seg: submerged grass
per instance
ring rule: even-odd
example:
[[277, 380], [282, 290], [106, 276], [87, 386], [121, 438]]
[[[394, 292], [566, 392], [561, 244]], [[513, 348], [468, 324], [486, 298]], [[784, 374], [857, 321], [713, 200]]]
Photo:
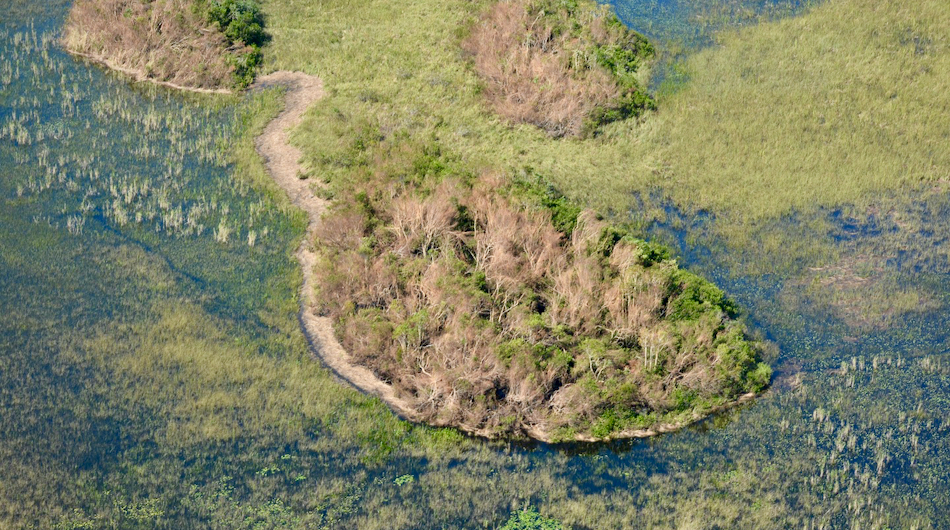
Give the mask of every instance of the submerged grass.
[[877, 193], [894, 189], [910, 190], [948, 177], [950, 150], [948, 122], [950, 118], [950, 78], [942, 74], [950, 67], [950, 39], [945, 30], [950, 21], [950, 12], [942, 2], [926, 1], [913, 4], [859, 0], [832, 0], [801, 16], [720, 36], [721, 46], [700, 53], [687, 62], [691, 81], [683, 91], [664, 101], [656, 136], [647, 144], [659, 149], [665, 165], [657, 170], [657, 182], [680, 204], [717, 211], [727, 211], [749, 219], [772, 217], [794, 211], [866, 201]]

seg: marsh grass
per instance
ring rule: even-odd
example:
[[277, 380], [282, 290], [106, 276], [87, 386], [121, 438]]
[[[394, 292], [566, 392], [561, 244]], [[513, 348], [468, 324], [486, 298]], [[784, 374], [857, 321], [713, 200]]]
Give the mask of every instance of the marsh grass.
[[950, 44], [944, 31], [950, 15], [940, 2], [921, 2], [912, 7], [893, 2], [830, 1], [801, 16], [719, 36], [720, 46], [699, 53], [688, 61], [690, 85], [664, 102], [660, 117], [662, 130], [650, 144], [660, 149], [666, 165], [658, 171], [659, 182], [678, 203], [718, 211], [727, 211], [751, 220], [815, 208], [864, 202], [880, 192], [898, 189], [909, 191], [945, 178], [950, 159], [945, 124], [950, 110], [949, 79], [940, 74], [950, 63]]
[[[944, 191], [907, 198], [906, 188], [880, 201], [899, 209], [891, 227], [869, 228], [866, 239], [827, 211], [814, 222], [804, 216], [779, 238], [771, 229], [752, 235], [758, 254], [688, 257], [705, 234], [691, 236], [682, 258], [755, 305], [754, 317], [771, 322], [766, 331], [786, 347], [774, 391], [752, 406], [658, 440], [582, 447], [508, 446], [399, 422], [381, 403], [343, 387], [310, 360], [297, 329], [293, 251], [302, 233], [300, 219], [267, 193], [251, 138], [219, 135], [226, 145], [238, 146], [242, 162], [203, 146], [201, 178], [194, 178], [191, 154], [175, 179], [142, 171], [139, 179], [116, 179], [118, 197], [102, 182], [126, 169], [119, 161], [167, 160], [173, 170], [195, 130], [168, 129], [183, 141], [159, 141], [161, 127], [152, 129], [151, 146], [99, 131], [115, 119], [137, 128], [163, 92], [137, 91], [142, 100], [93, 113], [91, 104], [120, 84], [39, 45], [59, 23], [6, 25], [0, 34], [1, 72], [12, 80], [0, 89], [0, 120], [28, 133], [30, 144], [5, 136], [0, 141], [0, 451], [0, 526], [6, 528], [364, 528], [498, 528], [529, 505], [568, 528], [947, 528], [950, 458], [947, 411], [950, 380], [945, 310], [911, 315], [891, 331], [876, 331], [850, 350], [840, 347], [839, 327], [823, 308], [803, 315], [776, 304], [767, 320], [760, 309], [778, 298], [759, 274], [729, 280], [730, 266], [768, 273], [788, 258], [813, 253], [815, 233], [855, 243], [824, 247], [828, 261], [866, 255], [898, 260], [916, 289], [946, 292], [947, 256], [941, 219], [948, 219]], [[561, 142], [557, 151], [541, 132], [502, 125], [468, 91], [477, 87], [452, 54], [457, 21], [478, 16], [468, 3], [283, 3], [272, 0], [273, 22], [280, 23], [282, 61], [325, 76], [332, 95], [311, 113], [309, 128], [297, 133], [320, 177], [343, 178], [353, 159], [349, 133], [368, 116], [382, 116], [377, 133], [437, 134], [466, 165], [500, 159], [542, 166], [576, 197], [603, 198], [637, 186], [616, 137], [589, 143]], [[155, 207], [168, 210], [201, 196], [243, 230], [224, 247], [206, 230], [186, 236], [134, 219], [148, 209], [126, 207], [130, 220], [121, 227], [103, 206], [151, 180], [171, 183]], [[13, 1], [13, 12], [34, 16], [66, 4]], [[257, 169], [230, 178], [213, 161]], [[255, 232], [270, 231], [250, 249], [244, 243], [251, 216]], [[275, 94], [254, 102], [262, 115], [277, 110]], [[86, 221], [80, 234], [68, 232], [68, 219], [81, 211]], [[857, 3], [829, 2], [822, 17]], [[857, 207], [843, 216], [867, 217], [867, 208]], [[646, 206], [655, 218], [668, 215], [662, 207]], [[400, 487], [394, 480], [407, 474], [416, 478]], [[185, 124], [193, 112], [172, 111]], [[217, 227], [218, 212], [202, 222]]]
[[[718, 37], [719, 44], [683, 61], [690, 83], [660, 101], [657, 113], [607, 126], [601, 138], [591, 141], [554, 141], [526, 127], [513, 127], [494, 117], [481, 100], [480, 84], [458, 49], [463, 36], [481, 13], [484, 4], [447, 3], [434, 10], [425, 1], [409, 2], [398, 12], [377, 2], [356, 6], [344, 1], [302, 8], [272, 1], [273, 61], [264, 68], [301, 69], [325, 78], [330, 95], [313, 109], [295, 137], [312, 169], [319, 173], [338, 173], [354, 160], [322, 157], [325, 147], [345, 140], [357, 125], [379, 118], [378, 133], [385, 136], [396, 133], [437, 140], [472, 166], [531, 167], [553, 181], [566, 194], [600, 210], [626, 217], [633, 193], [666, 195], [686, 211], [709, 211], [718, 217], [716, 232], [732, 240], [736, 249], [761, 244], [794, 250], [781, 255], [808, 261], [827, 251], [828, 239], [805, 242], [758, 232], [758, 226], [794, 213], [808, 219], [819, 208], [870, 204], [883, 192], [898, 190], [909, 194], [945, 177], [950, 155], [946, 136], [948, 109], [946, 70], [950, 49], [942, 32], [948, 14], [939, 1], [927, 1], [910, 8], [895, 2], [836, 0], [810, 8], [800, 16], [731, 31]], [[633, 211], [649, 222], [656, 212]], [[413, 53], [422, 45], [432, 53]], [[324, 125], [336, 121], [344, 128]]]

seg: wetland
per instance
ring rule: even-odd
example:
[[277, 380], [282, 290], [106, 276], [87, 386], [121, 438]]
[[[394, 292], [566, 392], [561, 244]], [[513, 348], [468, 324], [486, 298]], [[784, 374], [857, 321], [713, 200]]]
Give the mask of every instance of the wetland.
[[[683, 77], [657, 93], [657, 111], [636, 121], [609, 123], [594, 140], [556, 139], [532, 126], [503, 123], [486, 108], [474, 73], [459, 54], [460, 30], [481, 15], [469, 2], [297, 3], [273, 0], [264, 4], [270, 34], [262, 72], [297, 70], [322, 78], [326, 92], [289, 137], [300, 150], [307, 179], [345, 179], [364, 155], [352, 145], [367, 123], [416, 139], [435, 139], [447, 154], [468, 164], [501, 163], [541, 173], [569, 198], [672, 248], [679, 266], [713, 281], [734, 299], [752, 336], [773, 346], [764, 355], [775, 370], [772, 387], [755, 401], [660, 437], [595, 444], [510, 443], [402, 421], [380, 400], [349, 388], [311, 357], [297, 318], [303, 277], [295, 256], [309, 222], [268, 175], [254, 141], [285, 104], [278, 89], [237, 96], [186, 94], [128, 80], [65, 53], [58, 43], [70, 3], [13, 1], [0, 23], [0, 135], [0, 505], [0, 523], [13, 528], [515, 528], [718, 528], [946, 528], [950, 455], [945, 417], [950, 397], [947, 156], [944, 65], [949, 56], [945, 5], [837, 0], [810, 6], [723, 1], [715, 24], [672, 1], [646, 26], [615, 5], [620, 18], [667, 50], [695, 32], [703, 43], [677, 59], [670, 71]], [[753, 121], [768, 113], [740, 113], [744, 107], [768, 109], [781, 120]]]

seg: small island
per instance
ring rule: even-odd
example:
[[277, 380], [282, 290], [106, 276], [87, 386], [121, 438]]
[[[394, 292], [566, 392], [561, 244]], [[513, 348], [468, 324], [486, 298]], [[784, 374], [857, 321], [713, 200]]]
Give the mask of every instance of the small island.
[[[301, 153], [287, 143], [287, 132], [323, 90], [318, 79], [278, 73], [267, 78], [288, 87], [288, 107], [257, 142], [275, 179], [310, 217], [309, 238], [297, 255], [304, 269], [303, 326], [327, 364], [359, 388], [376, 394], [406, 418], [490, 437], [529, 437], [545, 441], [589, 441], [648, 436], [678, 428], [759, 393], [770, 384], [771, 368], [761, 360], [761, 345], [750, 339], [735, 304], [715, 285], [679, 267], [669, 250], [567, 199], [530, 167], [499, 167], [458, 157], [437, 140], [390, 133], [369, 120], [336, 148], [346, 175], [313, 175], [298, 164]], [[584, 142], [614, 121], [636, 119], [656, 104], [642, 87], [643, 69], [654, 53], [649, 43], [594, 1], [517, 0], [490, 5], [458, 45], [483, 84], [484, 105], [514, 127], [528, 124], [561, 141]], [[73, 7], [64, 39], [70, 49], [157, 81], [195, 88], [246, 87], [253, 78], [265, 38], [261, 10], [255, 3], [226, 0], [163, 1], [121, 0], [99, 3], [79, 0]], [[195, 54], [205, 62], [182, 60]]]
[[146, 80], [185, 90], [225, 92], [233, 88], [246, 88], [252, 81], [262, 58], [261, 46], [265, 44], [268, 35], [263, 31], [264, 20], [260, 5], [253, 1], [231, 0], [76, 0], [72, 6], [63, 34], [64, 45], [71, 53], [92, 59], [140, 80]]

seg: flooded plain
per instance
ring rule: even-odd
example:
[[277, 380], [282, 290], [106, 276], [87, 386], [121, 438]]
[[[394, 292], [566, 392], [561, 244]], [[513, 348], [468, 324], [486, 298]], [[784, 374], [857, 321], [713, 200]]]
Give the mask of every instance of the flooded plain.
[[[759, 225], [742, 252], [720, 236], [715, 215], [683, 212], [659, 197], [630, 198], [632, 221], [644, 202], [666, 214], [645, 222], [646, 232], [674, 247], [687, 267], [714, 280], [740, 303], [753, 330], [773, 343], [774, 387], [757, 401], [678, 432], [647, 440], [556, 446], [485, 441], [401, 421], [380, 403], [342, 384], [311, 358], [297, 322], [299, 271], [293, 255], [307, 222], [266, 179], [252, 140], [279, 108], [278, 91], [234, 97], [188, 95], [134, 83], [67, 55], [56, 42], [69, 3], [13, 1], [0, 23], [0, 259], [0, 527], [30, 528], [499, 528], [516, 512], [531, 508], [572, 528], [944, 528], [950, 526], [950, 425], [945, 421], [950, 399], [948, 194], [945, 185], [882, 198], [878, 208], [841, 208], [785, 217]], [[624, 20], [661, 38], [698, 20], [662, 11], [675, 3], [659, 2], [654, 13], [632, 14], [638, 7], [617, 5]], [[795, 246], [797, 241], [817, 241], [821, 260]], [[711, 26], [745, 20], [731, 10]]]

